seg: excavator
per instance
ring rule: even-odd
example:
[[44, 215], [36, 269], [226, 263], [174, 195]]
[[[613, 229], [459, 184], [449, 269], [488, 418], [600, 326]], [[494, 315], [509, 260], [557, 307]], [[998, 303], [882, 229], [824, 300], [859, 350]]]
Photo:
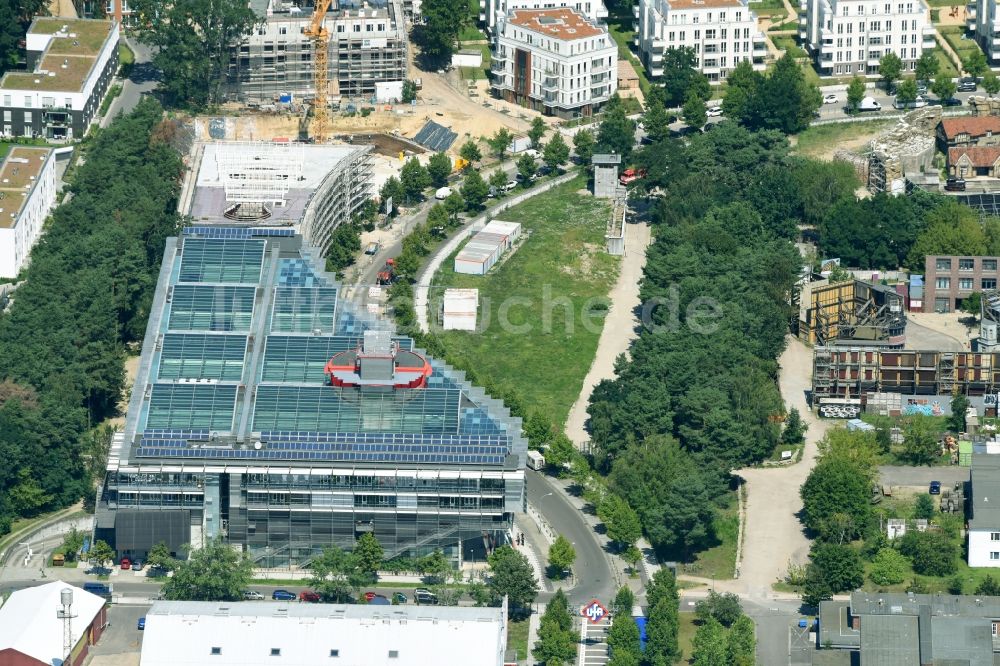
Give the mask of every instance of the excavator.
[[312, 106], [312, 114], [311, 137], [316, 143], [325, 143], [328, 137], [329, 127], [329, 83], [328, 50], [329, 32], [324, 25], [324, 20], [333, 0], [317, 0], [310, 25], [303, 33], [312, 41], [314, 53], [313, 58], [313, 80], [315, 91]]

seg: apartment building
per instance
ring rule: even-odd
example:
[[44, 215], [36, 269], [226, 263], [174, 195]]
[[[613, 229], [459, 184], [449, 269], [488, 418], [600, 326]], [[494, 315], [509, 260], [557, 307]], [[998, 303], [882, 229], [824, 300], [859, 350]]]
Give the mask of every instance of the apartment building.
[[484, 24], [488, 33], [492, 34], [497, 24], [510, 12], [517, 9], [546, 9], [564, 7], [569, 7], [595, 24], [603, 22], [609, 15], [603, 0], [480, 0], [479, 21]]
[[881, 58], [887, 53], [895, 52], [903, 62], [905, 71], [912, 71], [924, 50], [935, 47], [935, 29], [931, 23], [928, 6], [923, 0], [805, 0], [799, 7], [806, 13], [800, 20], [799, 36], [816, 60], [818, 72], [821, 76], [859, 75], [877, 77]]
[[543, 113], [562, 117], [587, 116], [595, 113], [617, 90], [617, 48], [605, 25], [596, 23], [571, 8], [562, 7], [549, 9], [520, 9], [512, 11], [498, 23], [493, 52], [492, 65], [494, 94], [510, 102], [528, 106]]
[[127, 26], [131, 26], [132, 16], [133, 11], [129, 4], [129, 0], [106, 0], [104, 17], [112, 18], [120, 25]]
[[951, 312], [960, 308], [962, 301], [973, 293], [997, 289], [998, 265], [999, 257], [927, 256], [925, 260], [925, 287], [924, 312]]
[[764, 71], [767, 52], [764, 34], [758, 30], [756, 15], [750, 10], [746, 0], [641, 0], [634, 8], [636, 38], [634, 42], [644, 66], [651, 77], [661, 76], [663, 72], [663, 54], [666, 49], [687, 47], [693, 49], [696, 57], [696, 67], [713, 83], [724, 81], [730, 71], [743, 61], [750, 61], [756, 71]]
[[[315, 93], [313, 81], [313, 42], [303, 33], [309, 26], [314, 9], [312, 0], [297, 2], [266, 0], [266, 4], [251, 4], [264, 20], [255, 32], [231, 52], [225, 90], [229, 99], [254, 104], [271, 104], [288, 93], [296, 99], [311, 98]], [[329, 32], [328, 52], [330, 97], [370, 98], [376, 93], [376, 83], [405, 80], [407, 64], [407, 38], [403, 4], [401, 0], [373, 0], [369, 2], [334, 2], [323, 23]]]
[[0, 112], [3, 120], [2, 135], [8, 137], [33, 137], [59, 141], [83, 137], [94, 118], [118, 68], [119, 25], [114, 21], [39, 17], [33, 21], [26, 34], [27, 71], [8, 71], [0, 81]]
[[996, 0], [969, 0], [965, 8], [966, 24], [967, 30], [972, 33], [986, 56], [991, 66], [997, 66], [1000, 62], [1000, 24], [998, 24]]
[[0, 278], [15, 278], [27, 262], [31, 249], [41, 234], [45, 220], [55, 203], [57, 186], [55, 172], [55, 159], [51, 148], [17, 146], [12, 149], [0, 164]]

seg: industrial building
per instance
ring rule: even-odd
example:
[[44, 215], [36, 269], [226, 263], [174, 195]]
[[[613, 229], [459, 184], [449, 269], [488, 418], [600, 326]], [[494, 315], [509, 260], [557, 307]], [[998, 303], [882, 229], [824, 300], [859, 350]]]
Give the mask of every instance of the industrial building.
[[50, 148], [17, 146], [10, 151], [0, 164], [0, 278], [15, 278], [27, 262], [32, 248], [41, 234], [45, 220], [55, 203], [57, 188], [55, 172], [55, 156]]
[[64, 141], [83, 138], [95, 117], [118, 67], [119, 26], [114, 21], [39, 17], [33, 21], [26, 35], [27, 71], [8, 70], [0, 81], [0, 111], [3, 115], [2, 136], [40, 138], [52, 141]]
[[[813, 663], [823, 663], [950, 666], [993, 666], [996, 653], [1000, 652], [1000, 598], [987, 596], [870, 592], [860, 590], [851, 593], [850, 600], [821, 601], [820, 607], [817, 645], [821, 648], [815, 654]], [[842, 661], [824, 660], [827, 652], [842, 651], [847, 658]]]
[[442, 305], [442, 330], [456, 330], [475, 331], [477, 327], [477, 320], [479, 304], [479, 289], [455, 289], [445, 289]]
[[521, 233], [521, 224], [494, 220], [488, 223], [472, 237], [456, 256], [454, 263], [454, 272], [475, 275], [483, 275], [490, 270], [504, 252], [510, 250]]
[[[315, 7], [311, 0], [253, 0], [250, 4], [262, 20], [262, 25], [231, 53], [226, 82], [227, 99], [258, 105], [270, 105], [282, 100], [299, 101], [315, 96], [313, 41], [307, 33]], [[336, 106], [339, 98], [359, 98], [367, 100], [375, 97], [378, 83], [404, 81], [407, 69], [407, 33], [402, 0], [335, 0], [326, 14], [322, 24], [328, 32], [327, 63], [330, 102]]]
[[800, 339], [810, 345], [846, 345], [861, 347], [901, 348], [905, 342], [906, 311], [903, 297], [893, 287], [856, 280], [850, 280], [832, 283], [828, 280], [818, 280], [804, 284], [799, 297], [799, 314], [797, 324], [797, 334]]
[[90, 649], [98, 640], [108, 624], [105, 599], [62, 581], [54, 581], [43, 585], [21, 589], [12, 593], [0, 609], [0, 664], [7, 666], [81, 666], [87, 658]]
[[969, 486], [971, 495], [969, 503], [967, 561], [970, 567], [1000, 567], [1000, 506], [997, 506], [997, 498], [1000, 498], [1000, 454], [992, 453], [972, 453]]
[[167, 242], [125, 424], [113, 442], [97, 504], [95, 538], [106, 540], [120, 555], [143, 558], [152, 546], [164, 541], [172, 552], [218, 538], [247, 553], [259, 567], [301, 567], [331, 544], [350, 549], [363, 533], [374, 533], [388, 557], [425, 555], [439, 548], [454, 562], [479, 559], [508, 541], [514, 513], [525, 509], [524, 470], [527, 448], [519, 419], [445, 363], [427, 356], [410, 338], [393, 334], [391, 323], [342, 298], [342, 286], [323, 270], [320, 255], [290, 228], [194, 227]]
[[263, 602], [221, 603], [217, 602], [157, 601], [147, 614], [139, 666], [171, 666], [208, 663], [220, 666], [290, 665], [295, 666], [346, 664], [353, 666], [422, 666], [431, 663], [441, 666], [503, 666], [507, 635], [507, 604], [494, 608], [454, 607], [439, 606], [298, 604]]
[[964, 300], [976, 292], [993, 290], [997, 289], [998, 263], [1000, 257], [941, 255], [930, 255], [925, 258], [925, 283], [924, 312], [935, 312], [944, 313], [959, 310]]
[[261, 226], [290, 227], [304, 236], [306, 244], [317, 247], [324, 255], [328, 249], [332, 233], [341, 223], [351, 220], [370, 198], [373, 163], [371, 146], [256, 142], [209, 142], [201, 145], [195, 153], [199, 160], [189, 214], [196, 224], [241, 224]]

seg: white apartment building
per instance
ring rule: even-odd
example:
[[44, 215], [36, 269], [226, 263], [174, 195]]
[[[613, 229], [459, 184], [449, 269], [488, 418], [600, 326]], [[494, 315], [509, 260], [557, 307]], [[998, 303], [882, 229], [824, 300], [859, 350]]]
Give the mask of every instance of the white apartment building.
[[977, 41], [986, 55], [991, 66], [1000, 65], [1000, 26], [997, 15], [997, 0], [970, 0], [966, 7], [967, 30], [973, 33]]
[[485, 25], [487, 30], [491, 35], [497, 24], [507, 16], [508, 12], [518, 9], [549, 9], [563, 7], [569, 7], [595, 24], [604, 22], [609, 15], [603, 0], [480, 0], [480, 6], [479, 21]]
[[15, 278], [27, 262], [31, 249], [40, 236], [46, 219], [55, 202], [57, 186], [56, 181], [54, 152], [48, 148], [18, 146], [12, 149], [0, 165], [0, 278]]
[[646, 70], [651, 77], [661, 76], [663, 72], [663, 54], [667, 49], [689, 47], [695, 51], [697, 68], [713, 83], [724, 81], [730, 71], [744, 60], [750, 61], [755, 69], [762, 72], [767, 52], [764, 35], [758, 28], [756, 15], [749, 9], [747, 0], [640, 0], [633, 8], [636, 34], [634, 41]]
[[529, 107], [547, 114], [568, 117], [592, 115], [617, 90], [617, 47], [604, 25], [592, 21], [568, 7], [549, 9], [522, 9], [511, 11], [496, 26], [492, 63], [494, 94], [508, 101]]
[[895, 52], [903, 62], [905, 70], [913, 70], [924, 49], [935, 47], [935, 29], [931, 23], [928, 6], [923, 0], [805, 0], [799, 7], [807, 12], [800, 20], [800, 37], [816, 60], [820, 76], [859, 75], [877, 76], [881, 57], [890, 52]]

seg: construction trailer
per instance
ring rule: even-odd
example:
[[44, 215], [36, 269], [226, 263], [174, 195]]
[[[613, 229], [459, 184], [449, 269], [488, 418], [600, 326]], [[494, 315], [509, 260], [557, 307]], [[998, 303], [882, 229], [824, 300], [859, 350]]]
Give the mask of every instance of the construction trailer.
[[906, 313], [904, 297], [891, 286], [856, 280], [831, 283], [828, 279], [803, 284], [799, 300], [799, 316], [796, 327], [798, 337], [808, 344], [823, 346], [845, 345], [887, 348], [901, 348], [905, 342]]
[[[281, 102], [294, 103], [311, 100], [316, 96], [315, 32], [311, 32], [316, 5], [312, 0], [252, 0], [251, 6], [264, 23], [231, 52], [225, 85], [228, 100], [263, 106]], [[334, 0], [322, 20], [322, 27], [328, 37], [326, 43], [328, 94], [331, 105], [336, 106], [344, 100], [375, 101], [378, 83], [405, 80], [407, 64], [407, 37], [403, 3], [399, 0]]]

